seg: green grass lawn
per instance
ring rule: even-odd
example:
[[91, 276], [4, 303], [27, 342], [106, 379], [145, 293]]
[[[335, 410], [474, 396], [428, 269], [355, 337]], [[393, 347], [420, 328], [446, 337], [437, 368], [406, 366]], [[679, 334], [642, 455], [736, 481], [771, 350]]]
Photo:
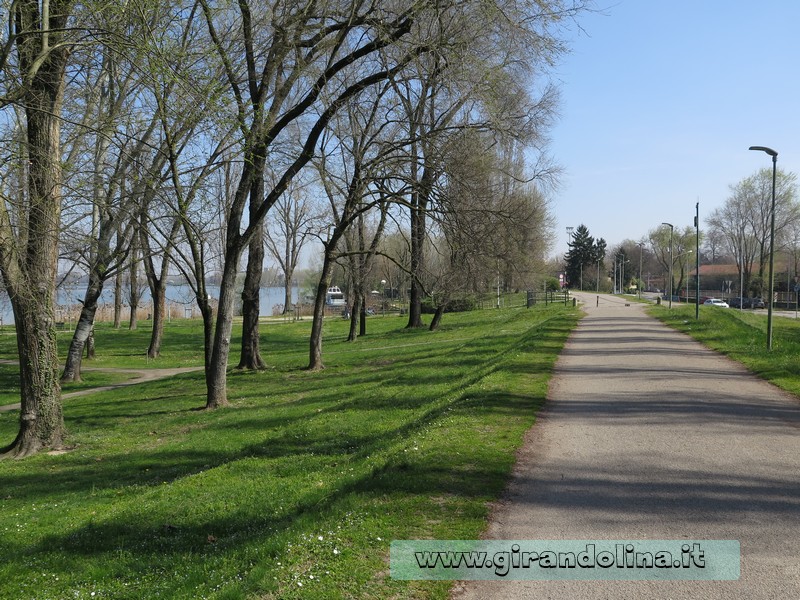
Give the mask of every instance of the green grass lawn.
[[755, 374], [794, 394], [800, 395], [800, 322], [792, 318], [773, 317], [773, 351], [766, 350], [766, 332], [767, 324], [766, 311], [748, 311], [700, 306], [699, 320], [695, 320], [695, 307], [691, 305], [673, 306], [671, 311], [663, 305], [651, 307], [650, 313], [667, 324], [690, 335], [707, 346], [743, 364]]
[[[83, 371], [81, 382], [62, 384], [62, 393], [66, 394], [72, 392], [104, 386], [125, 382], [135, 377], [135, 374], [97, 371]], [[19, 402], [19, 371], [17, 366], [12, 365], [0, 364], [0, 406], [10, 405]]]
[[[131, 331], [126, 328], [116, 329], [109, 323], [99, 323], [95, 325], [96, 358], [83, 361], [83, 367], [152, 368], [203, 366], [202, 322], [198, 319], [189, 320], [176, 320], [168, 325], [162, 349], [162, 356], [154, 360], [147, 358], [146, 353], [150, 340], [152, 323], [148, 321], [140, 323], [136, 330]], [[0, 359], [17, 360], [16, 339], [11, 328], [7, 325], [0, 337]], [[63, 362], [74, 332], [66, 329], [57, 331], [59, 354]]]
[[[231, 407], [211, 412], [199, 411], [206, 397], [201, 373], [65, 400], [65, 416], [72, 452], [0, 463], [0, 598], [446, 598], [449, 583], [395, 581], [389, 577], [388, 550], [391, 539], [475, 539], [484, 529], [488, 502], [498, 497], [505, 485], [518, 447], [544, 399], [552, 366], [579, 314], [574, 308], [551, 304], [530, 309], [505, 309], [446, 315], [440, 332], [405, 331], [403, 318], [369, 318], [367, 336], [352, 344], [345, 341], [347, 323], [337, 318], [325, 323], [324, 372], [305, 372], [310, 321], [264, 326], [261, 346], [270, 368], [263, 373], [231, 373], [228, 384]], [[98, 351], [109, 366], [131, 366], [147, 333], [98, 329]], [[202, 348], [200, 331], [174, 322], [166, 335], [162, 366], [193, 364]], [[11, 441], [16, 433], [18, 413], [0, 413], [0, 440]]]

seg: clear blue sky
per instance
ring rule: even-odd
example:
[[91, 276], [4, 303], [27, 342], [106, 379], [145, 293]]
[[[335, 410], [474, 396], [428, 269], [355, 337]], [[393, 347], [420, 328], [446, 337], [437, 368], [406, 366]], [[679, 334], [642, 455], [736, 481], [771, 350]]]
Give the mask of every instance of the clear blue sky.
[[562, 93], [561, 118], [552, 132], [552, 155], [565, 170], [561, 187], [552, 196], [557, 225], [553, 254], [560, 257], [567, 251], [566, 227], [584, 223], [594, 237], [604, 237], [611, 247], [627, 238], [637, 240], [665, 220], [679, 227], [693, 224], [696, 201], [700, 202], [701, 229], [704, 216], [725, 202], [731, 185], [772, 163], [767, 153], [747, 151], [750, 145], [768, 146], [778, 151], [778, 167], [800, 173], [800, 0], [677, 0], [670, 2], [651, 0], [596, 0], [603, 14], [584, 14], [579, 20], [584, 31], [573, 30], [570, 52], [553, 73]]

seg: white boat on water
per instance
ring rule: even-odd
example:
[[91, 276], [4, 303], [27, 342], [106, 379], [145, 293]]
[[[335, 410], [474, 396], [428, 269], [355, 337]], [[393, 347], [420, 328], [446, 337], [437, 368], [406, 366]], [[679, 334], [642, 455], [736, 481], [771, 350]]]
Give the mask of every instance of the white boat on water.
[[340, 288], [336, 286], [331, 286], [333, 287], [328, 288], [326, 295], [326, 304], [330, 306], [346, 306], [346, 300], [343, 293]]

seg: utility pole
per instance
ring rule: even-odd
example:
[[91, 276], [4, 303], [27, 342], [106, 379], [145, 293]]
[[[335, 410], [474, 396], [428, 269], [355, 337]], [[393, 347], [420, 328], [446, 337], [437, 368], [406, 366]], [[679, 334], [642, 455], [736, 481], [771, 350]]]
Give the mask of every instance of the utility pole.
[[695, 312], [696, 316], [696, 320], [699, 320], [699, 310], [700, 288], [700, 276], [699, 269], [700, 265], [699, 242], [699, 199], [696, 205], [695, 225], [696, 229], [696, 296], [695, 300], [696, 308]]

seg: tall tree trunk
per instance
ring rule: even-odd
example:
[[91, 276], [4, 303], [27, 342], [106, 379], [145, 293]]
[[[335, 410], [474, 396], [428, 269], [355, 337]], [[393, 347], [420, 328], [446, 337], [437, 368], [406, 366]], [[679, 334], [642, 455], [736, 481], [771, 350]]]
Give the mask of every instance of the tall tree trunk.
[[84, 297], [81, 313], [69, 347], [63, 373], [61, 377], [61, 382], [76, 382], [81, 381], [81, 368], [83, 352], [92, 334], [93, 327], [99, 299], [102, 293], [103, 285], [103, 279], [92, 269], [90, 273], [90, 277]]
[[316, 371], [324, 369], [324, 365], [322, 361], [322, 335], [324, 315], [324, 310], [326, 294], [330, 284], [332, 262], [331, 251], [329, 248], [335, 247], [335, 242], [328, 242], [326, 246], [323, 262], [322, 272], [317, 287], [317, 291], [314, 305], [312, 327], [309, 343], [310, 346], [308, 370]]
[[118, 269], [115, 276], [114, 299], [114, 306], [113, 325], [114, 329], [121, 329], [122, 299], [122, 274], [121, 269]]
[[437, 307], [429, 328], [430, 331], [435, 331], [439, 327], [441, 320], [443, 314], [445, 309], [445, 304], [439, 304]]
[[86, 360], [93, 360], [96, 356], [96, 352], [94, 331], [94, 322], [90, 328], [89, 335], [86, 342]]
[[284, 305], [283, 312], [284, 314], [288, 313], [290, 309], [289, 307], [293, 304], [292, 293], [292, 281], [294, 269], [287, 267], [285, 272], [284, 285]]
[[421, 276], [423, 260], [423, 247], [425, 236], [425, 220], [424, 211], [417, 207], [412, 207], [411, 212], [411, 245], [410, 258], [411, 278], [409, 304], [409, 316], [407, 328], [419, 328], [424, 326], [422, 319], [422, 302], [423, 292], [419, 280]]
[[426, 235], [426, 221], [432, 175], [432, 169], [425, 167], [417, 189], [414, 193], [410, 212], [411, 240], [410, 260], [411, 278], [409, 309], [409, 317], [407, 328], [414, 328], [425, 327], [422, 318], [422, 306], [423, 292], [421, 280], [424, 263], [424, 246]]
[[227, 394], [227, 369], [229, 357], [235, 295], [236, 266], [241, 258], [241, 254], [229, 249], [223, 268], [220, 284], [220, 296], [214, 331], [210, 361], [207, 372], [207, 396], [206, 409], [214, 409], [228, 405]]
[[166, 313], [166, 278], [159, 278], [151, 286], [152, 306], [153, 310], [151, 339], [148, 348], [147, 355], [151, 360], [159, 357], [162, 343]]
[[[65, 432], [58, 374], [56, 334], [54, 324], [53, 297], [46, 293], [41, 296], [33, 293], [24, 298], [15, 294], [13, 300], [20, 364], [20, 376], [21, 404], [19, 433], [13, 443], [0, 451], [0, 456], [7, 455], [20, 458], [33, 454], [44, 448], [57, 448], [61, 446]], [[54, 283], [51, 290], [55, 293]]]
[[366, 296], [362, 287], [361, 294], [360, 310], [359, 335], [364, 337], [366, 334], [366, 318], [367, 314], [366, 309]]
[[139, 305], [140, 297], [138, 267], [138, 249], [135, 245], [131, 250], [131, 260], [129, 274], [130, 315], [129, 318], [129, 330], [137, 330], [138, 316], [137, 312]]
[[240, 362], [237, 366], [238, 369], [258, 370], [265, 369], [266, 365], [260, 354], [260, 342], [259, 321], [261, 280], [263, 269], [264, 250], [263, 245], [263, 235], [255, 234], [249, 245], [248, 261], [243, 290], [241, 295], [242, 303], [243, 326]]
[[361, 298], [361, 294], [356, 292], [355, 286], [353, 286], [353, 300], [350, 312], [350, 326], [347, 341], [355, 341], [358, 335], [357, 331], [359, 326], [359, 321], [362, 313]]
[[[57, 45], [64, 30], [71, 7], [69, 2], [50, 2], [51, 16], [46, 26], [53, 46], [48, 50], [44, 42], [44, 34], [23, 36], [16, 41], [22, 73], [30, 70], [34, 74], [22, 96], [21, 103], [25, 108], [27, 125], [28, 169], [28, 200], [19, 223], [13, 228], [7, 210], [0, 210], [0, 266], [11, 301], [16, 325], [21, 394], [20, 427], [15, 440], [0, 451], [0, 456], [24, 457], [49, 447], [60, 447], [65, 434], [58, 372], [55, 321], [56, 278], [62, 195], [61, 190], [62, 179], [59, 117], [63, 98], [64, 75], [69, 53], [66, 44]], [[21, 2], [15, 7], [16, 27], [29, 32], [43, 29], [37, 2]]]
[[158, 358], [162, 343], [166, 313], [166, 289], [174, 241], [181, 227], [181, 223], [178, 218], [173, 221], [170, 232], [164, 243], [164, 248], [161, 254], [161, 262], [157, 271], [147, 231], [146, 214], [143, 212], [140, 218], [140, 226], [139, 230], [141, 246], [144, 252], [143, 263], [152, 300], [152, 324], [151, 337], [147, 352], [147, 356], [152, 359]]
[[213, 345], [214, 322], [213, 321], [213, 311], [207, 300], [202, 301], [204, 302], [199, 302], [199, 309], [201, 313], [203, 325], [204, 347], [204, 370], [207, 380], [209, 376], [211, 361], [211, 352]]
[[[240, 363], [236, 365], [238, 369], [258, 370], [265, 369], [266, 365], [260, 354], [260, 335], [259, 328], [260, 294], [264, 257], [264, 226], [262, 220], [248, 246], [248, 261], [242, 296], [242, 306], [243, 324]], [[263, 200], [264, 190], [264, 173], [266, 149], [262, 147], [256, 154], [254, 166], [254, 176], [250, 191], [250, 215], [252, 219], [256, 218], [256, 211]]]
[[363, 219], [360, 215], [356, 222], [358, 226], [355, 232], [349, 231], [343, 238], [346, 246], [346, 250], [349, 254], [348, 258], [349, 272], [349, 311], [350, 323], [347, 341], [355, 341], [358, 336], [358, 331], [359, 321], [361, 317], [361, 283], [363, 279], [362, 260], [362, 256], [356, 252], [363, 249]]

